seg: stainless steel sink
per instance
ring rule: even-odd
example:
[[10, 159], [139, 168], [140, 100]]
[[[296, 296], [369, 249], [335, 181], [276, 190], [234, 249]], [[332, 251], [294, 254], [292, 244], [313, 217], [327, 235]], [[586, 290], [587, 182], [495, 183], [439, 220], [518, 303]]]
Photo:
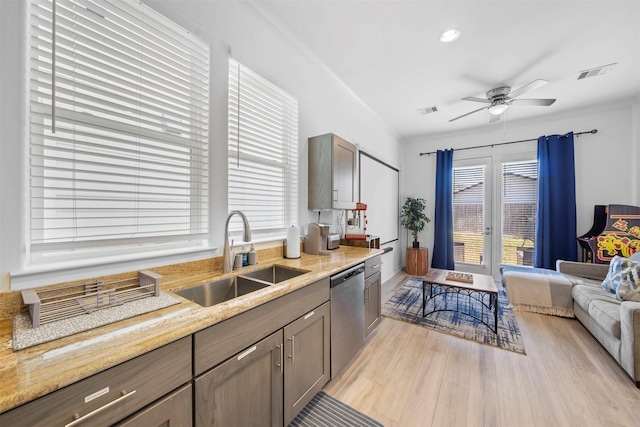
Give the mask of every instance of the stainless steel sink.
[[235, 276], [176, 291], [175, 293], [202, 306], [207, 307], [215, 305], [249, 293], [269, 286], [269, 283], [264, 283], [244, 277], [239, 276]]
[[276, 265], [243, 274], [238, 277], [242, 277], [254, 279], [274, 284], [308, 273], [308, 271], [294, 269], [281, 266]]

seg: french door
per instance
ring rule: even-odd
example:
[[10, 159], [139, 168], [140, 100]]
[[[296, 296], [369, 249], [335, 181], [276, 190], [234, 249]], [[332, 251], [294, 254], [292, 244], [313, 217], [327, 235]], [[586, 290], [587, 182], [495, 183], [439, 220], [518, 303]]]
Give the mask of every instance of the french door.
[[474, 273], [491, 274], [493, 250], [492, 233], [492, 177], [491, 158], [474, 159], [454, 161], [453, 182], [454, 260], [455, 258], [456, 269]]
[[496, 278], [500, 277], [499, 267], [504, 264], [533, 266], [536, 212], [537, 206], [537, 162], [533, 153], [515, 156], [489, 157], [454, 161], [453, 184], [454, 254], [456, 270], [492, 275]]

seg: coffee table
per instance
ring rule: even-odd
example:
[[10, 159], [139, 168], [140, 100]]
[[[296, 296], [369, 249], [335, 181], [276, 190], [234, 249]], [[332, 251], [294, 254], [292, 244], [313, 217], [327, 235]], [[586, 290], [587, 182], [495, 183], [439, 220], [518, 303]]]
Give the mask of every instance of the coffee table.
[[[455, 311], [472, 317], [486, 326], [498, 336], [498, 291], [492, 276], [473, 273], [465, 273], [453, 272], [460, 274], [471, 274], [473, 282], [469, 283], [455, 280], [447, 280], [447, 274], [452, 270], [445, 270], [433, 268], [423, 277], [422, 296], [422, 311], [423, 317], [435, 312], [444, 311]], [[471, 304], [474, 300], [479, 302], [480, 313], [471, 312]], [[447, 296], [455, 294], [455, 304], [453, 304]], [[433, 310], [427, 312], [427, 306], [433, 301]], [[461, 304], [460, 298], [466, 299], [467, 304]], [[493, 316], [493, 326], [489, 323]]]

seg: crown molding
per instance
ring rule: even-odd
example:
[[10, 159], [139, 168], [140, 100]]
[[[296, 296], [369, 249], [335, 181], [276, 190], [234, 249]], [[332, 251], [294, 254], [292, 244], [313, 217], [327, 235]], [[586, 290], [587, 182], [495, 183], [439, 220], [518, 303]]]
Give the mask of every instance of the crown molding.
[[278, 19], [263, 5], [257, 0], [238, 0], [242, 5], [284, 41], [305, 58], [329, 80], [336, 87], [356, 104], [365, 110], [380, 122], [398, 141], [401, 139], [398, 132], [393, 128], [381, 117], [364, 101], [357, 95], [334, 73], [313, 52], [288, 30], [284, 27]]

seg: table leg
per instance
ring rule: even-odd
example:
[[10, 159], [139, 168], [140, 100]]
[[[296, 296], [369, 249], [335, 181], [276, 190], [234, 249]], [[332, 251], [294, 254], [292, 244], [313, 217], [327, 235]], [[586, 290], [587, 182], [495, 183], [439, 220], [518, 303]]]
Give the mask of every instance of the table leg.
[[426, 282], [423, 281], [422, 286], [422, 314], [424, 318], [425, 316], [426, 301], [425, 303], [426, 294], [425, 290], [426, 288]]
[[498, 298], [497, 294], [492, 294], [493, 303], [494, 307], [494, 320], [496, 336], [496, 339], [498, 339]]

